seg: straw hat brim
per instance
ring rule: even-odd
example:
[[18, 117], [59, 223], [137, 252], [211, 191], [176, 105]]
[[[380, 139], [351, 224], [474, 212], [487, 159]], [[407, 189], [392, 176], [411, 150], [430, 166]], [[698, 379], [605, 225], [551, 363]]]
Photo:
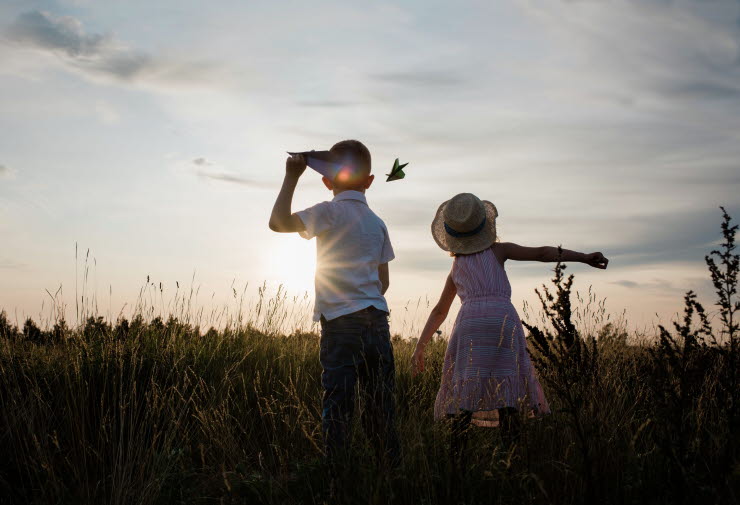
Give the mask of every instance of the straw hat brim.
[[494, 204], [488, 201], [482, 201], [486, 212], [486, 224], [480, 232], [470, 237], [454, 237], [448, 234], [444, 227], [444, 210], [451, 200], [448, 200], [440, 205], [431, 226], [432, 235], [439, 247], [443, 250], [458, 254], [471, 254], [482, 251], [493, 245], [496, 239], [496, 219], [498, 215], [497, 210]]

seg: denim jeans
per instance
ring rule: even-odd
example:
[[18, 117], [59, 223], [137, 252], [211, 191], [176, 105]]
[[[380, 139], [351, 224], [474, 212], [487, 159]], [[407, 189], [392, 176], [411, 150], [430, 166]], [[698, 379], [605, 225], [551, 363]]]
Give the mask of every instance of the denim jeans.
[[328, 460], [335, 463], [337, 454], [347, 449], [355, 402], [355, 391], [358, 384], [361, 397], [361, 419], [364, 430], [374, 446], [380, 450], [379, 457], [389, 457], [392, 464], [398, 464], [399, 444], [395, 426], [394, 388], [395, 384], [395, 368], [388, 322], [387, 313], [372, 307], [327, 321], [322, 316], [321, 325], [320, 361], [323, 369], [322, 375], [323, 397], [322, 427]]

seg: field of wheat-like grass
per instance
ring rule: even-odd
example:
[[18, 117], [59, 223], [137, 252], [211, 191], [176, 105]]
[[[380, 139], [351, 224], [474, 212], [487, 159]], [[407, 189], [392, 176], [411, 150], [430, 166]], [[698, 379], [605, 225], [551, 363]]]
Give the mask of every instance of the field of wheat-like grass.
[[[247, 318], [235, 317], [229, 325], [205, 331], [182, 316], [188, 310], [172, 310], [169, 318], [139, 316], [112, 322], [91, 313], [75, 328], [59, 320], [42, 329], [30, 320], [19, 329], [2, 313], [0, 328], [0, 503], [109, 503], [113, 504], [200, 503], [385, 503], [538, 503], [589, 504], [738, 503], [740, 487], [738, 381], [738, 304], [736, 295], [738, 264], [730, 218], [725, 213], [723, 245], [707, 261], [717, 293], [717, 309], [705, 310], [693, 293], [686, 293], [684, 319], [651, 340], [637, 342], [620, 326], [581, 312], [571, 291], [574, 283], [559, 264], [552, 284], [541, 292], [543, 318], [528, 323], [530, 349], [553, 410], [549, 416], [523, 419], [523, 431], [517, 444], [502, 440], [498, 429], [471, 428], [466, 467], [455, 470], [449, 456], [449, 426], [431, 419], [446, 342], [439, 338], [429, 345], [428, 370], [413, 378], [409, 364], [414, 341], [395, 336], [397, 422], [404, 456], [397, 470], [380, 463], [358, 424], [342, 480], [330, 498], [329, 479], [321, 453], [319, 335], [309, 333], [280, 334]], [[280, 302], [268, 302], [273, 318], [284, 319]]]

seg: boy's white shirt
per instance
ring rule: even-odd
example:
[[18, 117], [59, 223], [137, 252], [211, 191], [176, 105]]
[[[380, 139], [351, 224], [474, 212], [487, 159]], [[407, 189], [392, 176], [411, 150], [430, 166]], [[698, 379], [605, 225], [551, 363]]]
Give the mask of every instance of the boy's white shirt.
[[373, 306], [388, 313], [387, 303], [381, 292], [382, 287], [378, 273], [378, 266], [393, 260], [394, 254], [385, 223], [369, 208], [364, 193], [356, 191], [343, 191], [334, 197], [332, 201], [323, 202], [296, 213], [307, 229], [299, 234], [307, 240], [317, 236], [317, 262], [315, 282], [316, 296], [313, 320], [318, 321], [322, 315], [329, 320]]

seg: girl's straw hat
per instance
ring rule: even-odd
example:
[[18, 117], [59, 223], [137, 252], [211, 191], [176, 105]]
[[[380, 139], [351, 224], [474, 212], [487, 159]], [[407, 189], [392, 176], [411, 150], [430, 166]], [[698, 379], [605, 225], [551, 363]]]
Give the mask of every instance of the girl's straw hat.
[[482, 201], [474, 195], [469, 193], [462, 193], [441, 204], [431, 226], [432, 234], [439, 247], [446, 251], [459, 254], [470, 254], [484, 250], [491, 246], [496, 241], [496, 226], [495, 221], [498, 215], [496, 207], [490, 201]]

